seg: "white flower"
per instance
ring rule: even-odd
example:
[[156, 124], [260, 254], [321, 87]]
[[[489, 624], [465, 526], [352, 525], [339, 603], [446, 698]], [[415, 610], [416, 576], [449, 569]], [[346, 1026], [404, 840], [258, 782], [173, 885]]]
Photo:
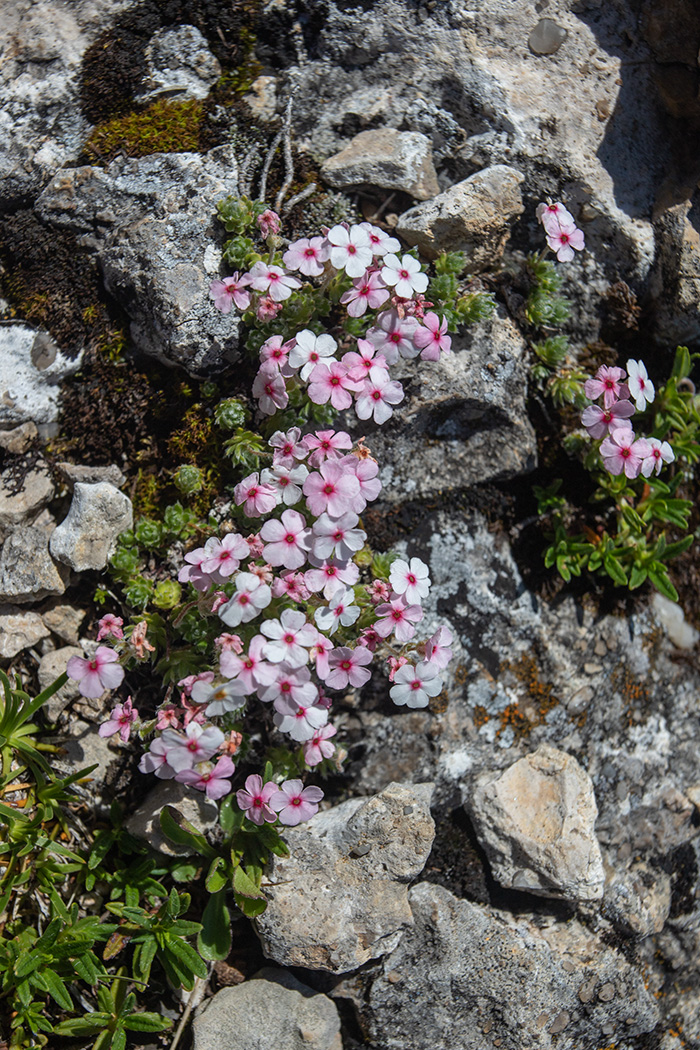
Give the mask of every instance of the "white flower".
[[230, 627], [235, 627], [252, 620], [270, 603], [272, 596], [270, 587], [261, 581], [259, 577], [251, 573], [239, 573], [236, 579], [236, 592], [231, 599], [218, 609], [218, 614], [221, 620]]
[[405, 705], [411, 708], [427, 707], [430, 698], [438, 695], [442, 688], [442, 680], [435, 665], [422, 661], [415, 666], [409, 663], [402, 666], [397, 670], [394, 678], [395, 684], [390, 690], [390, 695], [395, 704], [400, 706]]
[[646, 368], [642, 361], [627, 360], [627, 367], [628, 376], [627, 383], [631, 397], [635, 400], [637, 411], [643, 411], [647, 403], [651, 404], [654, 400], [655, 392], [653, 383], [649, 380]]
[[353, 278], [357, 278], [363, 275], [366, 269], [371, 265], [373, 257], [373, 251], [367, 231], [356, 225], [347, 229], [342, 225], [336, 225], [329, 231], [327, 238], [331, 246], [330, 260], [335, 269], [344, 269], [347, 275]]
[[333, 634], [339, 625], [346, 626], [352, 625], [360, 616], [360, 608], [352, 603], [354, 599], [354, 590], [342, 588], [336, 591], [330, 600], [328, 607], [321, 607], [315, 611], [315, 620], [320, 630], [327, 634]]
[[306, 382], [314, 368], [323, 359], [333, 358], [337, 345], [336, 341], [328, 333], [317, 336], [310, 330], [306, 329], [297, 334], [295, 338], [295, 344], [292, 348], [289, 355], [289, 363], [292, 368], [301, 369], [300, 376], [302, 380]]
[[402, 298], [411, 298], [415, 292], [422, 293], [426, 291], [428, 284], [428, 276], [422, 272], [420, 264], [412, 255], [404, 254], [400, 260], [396, 254], [390, 254], [385, 256], [381, 274], [382, 278], [387, 285], [394, 286], [396, 295]]
[[394, 561], [391, 567], [389, 581], [395, 593], [405, 596], [406, 602], [410, 605], [416, 604], [421, 605], [421, 599], [427, 597], [430, 587], [429, 567], [418, 558], [410, 558], [410, 564], [401, 559]]

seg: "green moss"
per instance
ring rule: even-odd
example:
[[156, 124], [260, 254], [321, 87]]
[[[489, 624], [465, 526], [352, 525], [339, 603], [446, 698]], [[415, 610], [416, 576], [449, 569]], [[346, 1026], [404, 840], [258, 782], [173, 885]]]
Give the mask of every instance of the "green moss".
[[86, 143], [83, 152], [85, 158], [89, 163], [105, 165], [120, 153], [131, 157], [139, 157], [158, 152], [189, 152], [199, 150], [199, 136], [203, 112], [202, 100], [169, 101], [158, 100], [145, 108], [118, 116], [95, 128]]

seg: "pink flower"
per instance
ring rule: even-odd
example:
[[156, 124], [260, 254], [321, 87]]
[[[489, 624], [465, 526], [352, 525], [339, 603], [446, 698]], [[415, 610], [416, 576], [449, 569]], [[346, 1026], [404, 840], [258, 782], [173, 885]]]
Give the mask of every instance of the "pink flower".
[[396, 254], [387, 254], [384, 258], [384, 264], [381, 271], [382, 278], [387, 285], [394, 287], [396, 295], [402, 298], [410, 298], [415, 292], [424, 293], [428, 285], [428, 276], [422, 272], [420, 264], [417, 259], [405, 253], [400, 260]]
[[232, 653], [222, 653], [220, 659], [220, 672], [227, 677], [235, 679], [243, 688], [246, 695], [260, 688], [265, 688], [275, 680], [278, 671], [264, 660], [263, 651], [268, 639], [261, 635], [256, 635], [250, 642], [247, 653], [239, 657]]
[[295, 369], [300, 369], [300, 377], [304, 382], [308, 381], [316, 365], [324, 359], [329, 365], [337, 348], [337, 342], [328, 334], [316, 335], [310, 330], [306, 329], [296, 334], [295, 343], [291, 350], [289, 360], [290, 366]]
[[98, 732], [101, 737], [106, 738], [118, 733], [121, 739], [124, 743], [128, 742], [132, 724], [139, 719], [138, 711], [133, 708], [131, 696], [122, 705], [118, 704], [114, 707], [109, 720], [100, 725]]
[[239, 655], [243, 650], [241, 638], [236, 634], [228, 633], [224, 632], [215, 639], [215, 644], [223, 652], [232, 652]]
[[388, 363], [385, 356], [377, 353], [376, 347], [366, 339], [357, 339], [358, 352], [349, 352], [343, 355], [341, 361], [348, 369], [350, 377], [355, 380], [361, 382], [367, 377], [372, 366], [386, 369]]
[[315, 404], [325, 404], [330, 400], [332, 406], [339, 411], [349, 408], [352, 403], [352, 393], [361, 390], [361, 384], [350, 379], [347, 368], [339, 362], [333, 361], [330, 366], [323, 363], [316, 365], [310, 375], [310, 381], [308, 389], [308, 396]]
[[293, 506], [300, 501], [302, 494], [301, 484], [303, 484], [310, 473], [304, 464], [297, 464], [294, 468], [289, 468], [278, 464], [270, 468], [265, 468], [261, 473], [261, 479], [264, 483], [272, 485], [276, 489], [281, 500], [288, 506]]
[[185, 730], [184, 735], [170, 728], [164, 730], [160, 738], [166, 750], [168, 764], [177, 773], [185, 769], [190, 769], [200, 762], [208, 760], [219, 748], [224, 741], [224, 735], [221, 730], [211, 725], [203, 730], [201, 726], [192, 720]]
[[375, 271], [368, 271], [353, 282], [353, 287], [345, 292], [340, 299], [341, 304], [346, 305], [349, 317], [357, 317], [364, 315], [368, 307], [372, 309], [376, 309], [389, 298], [389, 293], [379, 273]]
[[159, 710], [158, 709], [155, 727], [157, 731], [161, 731], [168, 727], [178, 728], [179, 724], [178, 709], [172, 704], [162, 706]]
[[453, 655], [451, 647], [452, 639], [451, 631], [446, 627], [442, 626], [429, 638], [425, 644], [425, 658], [427, 662], [442, 670], [446, 668]]
[[291, 470], [295, 465], [295, 461], [307, 459], [308, 451], [305, 445], [300, 439], [301, 431], [299, 427], [293, 427], [286, 434], [279, 430], [270, 438], [269, 444], [273, 449], [273, 466], [283, 466]]
[[372, 604], [377, 605], [388, 602], [391, 594], [391, 590], [388, 584], [384, 580], [376, 579], [372, 584], [367, 587], [367, 592]]
[[408, 658], [403, 656], [395, 657], [390, 655], [388, 659], [389, 671], [389, 680], [392, 684], [395, 680], [396, 672], [403, 666], [409, 663]]
[[244, 513], [249, 517], [255, 517], [270, 513], [278, 503], [277, 494], [273, 486], [259, 482], [259, 475], [257, 472], [249, 475], [234, 488], [234, 500], [238, 506], [243, 506]]
[[390, 695], [395, 704], [400, 706], [405, 705], [411, 708], [427, 707], [430, 698], [438, 695], [443, 687], [436, 665], [422, 662], [415, 667], [410, 663], [397, 669], [395, 676], [395, 684], [390, 690]]
[[258, 400], [260, 411], [266, 415], [273, 415], [279, 409], [285, 408], [289, 401], [284, 378], [274, 362], [268, 360], [259, 370], [252, 385], [252, 394]]
[[291, 270], [298, 270], [306, 276], [320, 276], [323, 272], [325, 262], [330, 258], [330, 246], [325, 237], [315, 237], [310, 239], [303, 238], [291, 243], [283, 256], [284, 265]]
[[367, 233], [374, 257], [380, 257], [390, 253], [398, 252], [401, 247], [400, 243], [397, 239], [392, 237], [380, 228], [373, 225], [368, 222], [359, 223], [359, 228], [363, 230]]
[[248, 547], [243, 537], [235, 533], [227, 533], [221, 541], [216, 537], [211, 537], [205, 544], [206, 557], [201, 561], [201, 567], [204, 572], [212, 575], [216, 573], [225, 578], [233, 574], [238, 568], [241, 560], [248, 556]]
[[626, 375], [625, 371], [618, 367], [601, 366], [597, 372], [595, 378], [587, 380], [584, 386], [585, 395], [590, 399], [594, 400], [603, 395], [605, 408], [610, 409], [618, 399], [626, 399], [629, 395], [629, 388], [624, 382]]
[[322, 607], [315, 610], [314, 617], [319, 629], [329, 635], [334, 633], [340, 625], [349, 626], [356, 622], [360, 615], [360, 607], [353, 604], [354, 598], [354, 592], [350, 589], [339, 589], [332, 596], [327, 607]]
[[317, 468], [327, 459], [337, 459], [342, 457], [342, 450], [352, 449], [352, 439], [347, 433], [340, 431], [326, 430], [307, 435], [303, 439], [303, 444], [310, 452], [308, 462], [311, 467]]
[[451, 337], [447, 335], [447, 320], [444, 316], [441, 320], [434, 312], [430, 311], [423, 317], [423, 327], [419, 327], [413, 335], [413, 339], [415, 346], [422, 349], [421, 358], [425, 360], [437, 361], [442, 353], [448, 353], [451, 348]]
[[293, 702], [297, 707], [309, 707], [314, 704], [318, 696], [318, 690], [316, 686], [311, 680], [310, 671], [305, 667], [291, 668], [284, 664], [278, 664], [274, 669], [276, 676], [265, 689], [258, 689], [258, 696], [263, 703], [275, 702], [281, 699], [287, 699]]
[[205, 592], [217, 581], [211, 576], [203, 571], [201, 567], [202, 562], [207, 558], [207, 552], [205, 548], [198, 548], [184, 555], [184, 559], [187, 564], [178, 572], [178, 580], [181, 582], [190, 582], [199, 592]]
[[582, 251], [585, 245], [583, 232], [574, 226], [563, 228], [552, 224], [549, 228], [545, 225], [546, 240], [550, 249], [556, 252], [558, 261], [563, 262], [571, 261], [574, 257], [574, 250]]
[[423, 612], [419, 605], [406, 605], [402, 598], [397, 596], [388, 603], [380, 606], [376, 610], [379, 618], [374, 625], [377, 634], [384, 638], [388, 637], [393, 632], [398, 642], [403, 644], [411, 639], [415, 633], [414, 624], [420, 621], [423, 617]]
[[106, 614], [98, 621], [99, 629], [96, 638], [98, 642], [104, 638], [110, 636], [116, 640], [121, 640], [124, 638], [123, 625], [123, 619], [112, 614]]
[[[347, 511], [357, 511], [355, 504], [360, 493], [360, 484], [355, 474], [343, 469], [342, 461], [328, 461], [320, 466], [319, 471], [310, 474], [304, 482], [303, 489], [307, 505], [312, 514], [317, 517], [326, 511], [332, 517], [339, 517]], [[361, 500], [360, 510], [364, 508], [365, 501]]]
[[168, 764], [168, 752], [166, 744], [161, 737], [154, 739], [151, 743], [150, 748], [141, 758], [138, 768], [143, 773], [155, 773], [156, 776], [162, 779], [170, 779], [174, 778], [176, 771]]
[[264, 556], [271, 565], [284, 567], [290, 569], [298, 569], [307, 561], [307, 553], [310, 548], [310, 531], [303, 516], [298, 511], [286, 510], [281, 514], [281, 522], [273, 518], [264, 524], [260, 532], [261, 538], [265, 541]]
[[367, 231], [355, 225], [348, 228], [344, 225], [336, 225], [327, 233], [327, 239], [330, 245], [330, 262], [337, 269], [344, 269], [348, 276], [352, 278], [359, 278], [372, 263], [373, 252]]
[[212, 671], [206, 671], [198, 674], [192, 674], [185, 677], [177, 682], [178, 687], [181, 689], [185, 696], [190, 696], [194, 686], [197, 682], [212, 683], [215, 676]]
[[151, 645], [147, 638], [148, 625], [146, 619], [133, 626], [129, 640], [129, 644], [135, 656], [140, 660], [146, 659], [146, 652], [155, 652], [155, 647]]
[[[325, 681], [330, 673], [329, 654], [333, 649], [333, 645], [332, 641], [320, 632], [318, 632], [316, 641], [310, 650], [311, 661], [315, 661], [316, 673], [322, 681]], [[318, 703], [322, 703], [319, 697]]]
[[392, 405], [396, 405], [403, 400], [404, 394], [401, 384], [397, 381], [391, 380], [389, 373], [382, 368], [372, 367], [356, 399], [355, 410], [359, 419], [365, 420], [373, 417], [376, 424], [381, 424], [387, 421], [393, 413]]
[[294, 277], [285, 273], [283, 269], [277, 266], [269, 265], [262, 261], [257, 261], [250, 270], [251, 286], [254, 290], [261, 292], [267, 292], [274, 303], [280, 303], [291, 297], [292, 291], [301, 287], [301, 281]]
[[79, 683], [79, 693], [88, 698], [95, 699], [101, 696], [105, 690], [112, 690], [117, 688], [124, 679], [124, 669], [118, 664], [119, 656], [115, 651], [105, 646], [98, 646], [93, 657], [89, 659], [75, 656], [68, 661], [66, 671], [69, 677]]
[[644, 411], [647, 403], [651, 404], [654, 400], [655, 392], [653, 383], [649, 380], [646, 368], [642, 361], [627, 360], [628, 381], [627, 381], [631, 396], [635, 401], [637, 411]]
[[249, 558], [261, 558], [264, 547], [263, 542], [260, 540], [259, 535], [252, 534], [245, 538], [249, 548]]
[[354, 553], [362, 548], [366, 539], [366, 532], [355, 527], [358, 523], [359, 519], [355, 513], [347, 512], [337, 519], [331, 519], [327, 513], [322, 514], [312, 526], [312, 554], [319, 559], [327, 559], [333, 557], [342, 562], [348, 561], [353, 557]]
[[289, 367], [288, 360], [289, 354], [291, 347], [291, 342], [283, 342], [282, 336], [272, 336], [265, 341], [261, 347], [259, 354], [261, 363], [266, 364], [270, 362], [275, 365], [283, 376], [289, 378], [293, 375], [293, 370]]
[[321, 591], [326, 599], [330, 599], [337, 590], [353, 586], [359, 578], [359, 568], [352, 560], [345, 563], [323, 559], [319, 559], [314, 555], [310, 555], [309, 561], [316, 567], [305, 572], [305, 582], [310, 591], [315, 593]]
[[648, 477], [654, 472], [658, 475], [662, 468], [664, 463], [674, 462], [675, 456], [671, 446], [666, 440], [662, 442], [653, 437], [646, 439], [651, 451], [648, 456], [644, 458], [641, 469], [642, 476]]
[[429, 567], [418, 558], [411, 558], [409, 563], [401, 559], [395, 560], [391, 566], [389, 579], [394, 591], [399, 595], [403, 595], [406, 602], [410, 604], [420, 604], [422, 599], [428, 595], [430, 587]]
[[641, 470], [643, 460], [652, 454], [651, 447], [645, 439], [636, 439], [633, 430], [629, 426], [616, 428], [601, 444], [600, 451], [606, 469], [613, 475], [619, 475], [624, 471], [625, 476], [631, 479], [637, 477]]
[[231, 277], [213, 281], [210, 286], [209, 297], [213, 300], [215, 307], [225, 314], [229, 314], [233, 303], [242, 311], [247, 310], [250, 305], [251, 298], [246, 286], [251, 282], [247, 274], [240, 278], [237, 272]]
[[378, 466], [377, 461], [368, 456], [367, 458], [356, 460], [355, 471], [356, 476], [360, 485], [360, 491], [364, 500], [370, 502], [377, 498], [382, 486], [377, 476], [378, 472]]
[[317, 729], [326, 724], [328, 717], [328, 709], [323, 705], [315, 704], [299, 704], [287, 697], [279, 697], [274, 701], [275, 713], [272, 720], [279, 731], [288, 735], [294, 740], [300, 743], [311, 738]]
[[228, 755], [221, 756], [213, 767], [210, 762], [200, 763], [195, 768], [179, 770], [174, 777], [177, 781], [204, 792], [209, 799], [218, 800], [231, 792], [232, 788], [229, 778], [235, 772], [235, 765]]
[[553, 203], [540, 203], [536, 209], [536, 215], [539, 222], [547, 229], [548, 226], [558, 226], [565, 229], [575, 226], [575, 221], [572, 215], [560, 202]]
[[582, 413], [582, 422], [591, 437], [597, 440], [621, 425], [634, 414], [634, 408], [631, 402], [626, 399], [613, 404], [608, 410], [595, 405], [588, 406]]
[[331, 758], [335, 751], [335, 745], [330, 742], [330, 737], [336, 735], [337, 729], [329, 723], [317, 730], [311, 738], [311, 739], [303, 743], [304, 759], [308, 767], [313, 767], [321, 763], [325, 759]]
[[236, 798], [238, 806], [245, 814], [247, 818], [257, 825], [262, 825], [264, 821], [272, 823], [276, 820], [276, 815], [269, 805], [270, 797], [278, 790], [273, 781], [263, 785], [262, 778], [258, 775], [252, 775], [247, 777], [245, 784], [245, 790], [236, 791]]
[[333, 650], [329, 657], [330, 673], [324, 682], [331, 689], [345, 689], [349, 685], [355, 688], [361, 688], [371, 677], [371, 673], [366, 666], [372, 662], [372, 653], [365, 647], [360, 646], [354, 649], [347, 647], [340, 647]]
[[270, 640], [263, 650], [264, 657], [274, 664], [283, 663], [292, 668], [301, 667], [309, 661], [309, 654], [307, 649], [315, 643], [317, 636], [316, 628], [307, 622], [304, 613], [290, 609], [286, 609], [281, 612], [280, 619], [267, 619], [259, 630]]
[[266, 209], [257, 219], [257, 224], [263, 237], [266, 238], [271, 234], [275, 237], [280, 232], [280, 217], [273, 209]]
[[319, 804], [323, 797], [323, 792], [320, 788], [313, 786], [303, 788], [302, 781], [297, 779], [284, 782], [270, 798], [269, 802], [271, 807], [277, 812], [281, 823], [287, 826], [295, 826], [304, 821], [308, 820], [318, 812]]
[[263, 323], [270, 321], [275, 319], [282, 309], [282, 304], [274, 301], [270, 296], [259, 297], [255, 310], [257, 319]]
[[419, 352], [413, 341], [413, 337], [418, 327], [418, 321], [413, 317], [400, 318], [397, 310], [393, 309], [380, 314], [377, 319], [377, 326], [368, 330], [366, 334], [366, 339], [385, 355], [387, 361], [390, 365], [395, 363], [400, 356], [404, 358], [415, 358]]
[[218, 612], [220, 618], [228, 627], [237, 627], [242, 623], [246, 623], [256, 618], [262, 610], [268, 606], [272, 598], [270, 587], [252, 573], [240, 573], [236, 579], [236, 592], [232, 597]]
[[311, 593], [307, 586], [304, 573], [296, 572], [289, 570], [283, 570], [279, 577], [274, 580], [272, 586], [273, 597], [288, 597], [298, 602], [306, 601], [309, 597]]

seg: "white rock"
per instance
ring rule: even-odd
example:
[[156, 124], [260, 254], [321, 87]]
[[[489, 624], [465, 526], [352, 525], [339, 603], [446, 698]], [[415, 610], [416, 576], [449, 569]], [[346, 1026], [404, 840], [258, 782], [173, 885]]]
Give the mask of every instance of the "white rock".
[[107, 482], [101, 482], [96, 484], [76, 483], [68, 515], [52, 534], [50, 541], [50, 549], [53, 556], [76, 571], [104, 568], [116, 545], [116, 540], [120, 533], [132, 527], [133, 517], [131, 502], [126, 495]]
[[655, 593], [652, 599], [653, 608], [657, 618], [670, 640], [677, 648], [690, 649], [695, 645], [700, 637], [700, 633], [690, 624], [686, 621], [681, 606], [659, 593]]
[[[69, 645], [59, 649], [53, 650], [47, 653], [41, 658], [37, 672], [40, 686], [42, 691], [54, 682], [61, 674], [65, 672], [68, 661], [74, 656], [83, 657], [83, 649], [73, 645]], [[45, 712], [49, 722], [55, 722], [63, 710], [80, 695], [78, 683], [70, 679], [48, 700], [45, 706]]]
[[47, 424], [57, 421], [59, 412], [58, 399], [60, 391], [60, 383], [80, 367], [80, 357], [70, 360], [61, 353], [45, 334], [22, 324], [0, 326], [0, 425], [7, 426], [31, 421], [37, 424]]
[[183, 25], [175, 27], [158, 30], [150, 40], [145, 53], [148, 71], [144, 83], [145, 91], [138, 96], [145, 101], [165, 93], [170, 98], [187, 99], [185, 98], [202, 99], [206, 97], [211, 87], [221, 75], [221, 66], [209, 49], [206, 39], [196, 27], [189, 25]]
[[49, 635], [49, 630], [44, 624], [38, 613], [31, 611], [24, 611], [20, 607], [12, 605], [0, 605], [0, 658], [9, 659], [15, 656], [24, 649], [31, 648]]
[[354, 137], [342, 151], [327, 159], [322, 166], [321, 175], [325, 182], [337, 189], [366, 185], [401, 190], [418, 200], [424, 201], [436, 196], [440, 190], [432, 158], [432, 144], [428, 137], [418, 132], [399, 132], [392, 128], [382, 128], [362, 132]]
[[[180, 812], [182, 816], [200, 832], [204, 833], [216, 825], [218, 817], [218, 806], [201, 792], [196, 792], [173, 780], [160, 780], [149, 793], [145, 801], [125, 822], [125, 826], [130, 833], [148, 843], [151, 847], [168, 856], [185, 856], [193, 854], [188, 846], [173, 843], [163, 835], [160, 825], [160, 813], [166, 805], [172, 806]], [[140, 773], [134, 774], [143, 778], [144, 792], [148, 791], [156, 779]]]
[[0, 538], [4, 538], [11, 529], [34, 516], [40, 509], [48, 504], [54, 494], [54, 487], [46, 464], [41, 462], [24, 477], [21, 487], [16, 492], [12, 484], [0, 481]]

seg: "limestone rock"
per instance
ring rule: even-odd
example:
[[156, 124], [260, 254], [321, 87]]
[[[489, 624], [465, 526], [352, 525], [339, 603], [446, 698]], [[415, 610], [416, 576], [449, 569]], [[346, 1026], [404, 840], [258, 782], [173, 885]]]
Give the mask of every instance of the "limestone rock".
[[291, 856], [271, 860], [263, 886], [269, 905], [256, 923], [266, 956], [281, 964], [344, 973], [392, 950], [411, 921], [406, 884], [422, 870], [433, 842], [434, 827], [429, 808], [432, 785], [391, 784], [379, 794], [369, 799], [356, 798], [319, 813], [310, 821], [285, 833]]
[[76, 571], [84, 571], [90, 569], [104, 569], [115, 547], [118, 535], [133, 525], [133, 515], [131, 500], [107, 481], [94, 484], [76, 483], [68, 515], [51, 535], [50, 549], [53, 556]]
[[0, 475], [0, 539], [5, 537], [12, 528], [32, 518], [50, 501], [54, 494], [54, 487], [48, 468], [42, 460], [24, 477], [20, 488], [17, 490], [11, 479], [5, 480]]
[[48, 520], [42, 518], [30, 526], [22, 526], [11, 533], [5, 540], [0, 553], [0, 601], [9, 601], [22, 604], [38, 601], [51, 595], [62, 595], [65, 591], [69, 569], [57, 566], [49, 554], [49, 536], [55, 523], [47, 516]]
[[44, 638], [48, 637], [49, 632], [38, 613], [31, 611], [26, 611], [17, 606], [0, 604], [0, 658], [9, 659], [15, 656], [24, 649], [32, 648]]
[[130, 833], [146, 842], [154, 849], [168, 856], [185, 856], [193, 854], [188, 846], [173, 843], [163, 835], [160, 825], [160, 813], [166, 805], [172, 806], [180, 812], [182, 816], [200, 832], [205, 833], [216, 825], [218, 817], [218, 806], [201, 792], [196, 793], [184, 785], [172, 780], [159, 780], [153, 788], [154, 779], [143, 774], [139, 773], [143, 777], [144, 791], [148, 791], [147, 799], [127, 819], [125, 826]]
[[671, 882], [667, 873], [640, 861], [626, 870], [608, 868], [603, 906], [604, 914], [635, 937], [644, 938], [661, 932], [669, 915], [671, 904]]
[[679, 649], [692, 649], [700, 638], [700, 634], [691, 624], [686, 621], [682, 608], [679, 604], [656, 592], [652, 598], [652, 605], [657, 618], [671, 642]]
[[154, 34], [146, 48], [147, 73], [139, 99], [146, 101], [166, 93], [169, 98], [185, 99], [189, 98], [202, 99], [206, 97], [211, 87], [221, 75], [221, 66], [209, 49], [206, 40], [196, 27], [189, 25], [181, 25], [174, 28], [161, 29]]
[[198, 1010], [193, 1023], [194, 1050], [305, 1050], [342, 1050], [339, 1016], [334, 1003], [324, 995], [316, 993], [284, 970], [265, 967], [251, 980], [237, 986], [221, 989]]
[[0, 426], [4, 427], [31, 422], [38, 425], [45, 425], [57, 421], [59, 412], [58, 400], [61, 382], [80, 367], [80, 357], [70, 360], [64, 356], [47, 335], [23, 324], [0, 325]]
[[700, 337], [700, 235], [688, 216], [690, 203], [685, 203], [669, 208], [655, 226], [657, 240], [657, 257], [649, 288], [655, 304], [655, 339], [662, 345], [671, 347], [697, 341]]
[[213, 248], [220, 258], [220, 247], [215, 238], [217, 200], [236, 193], [238, 170], [234, 146], [224, 145], [205, 154], [185, 153], [155, 154], [137, 159], [117, 159], [105, 169], [87, 167], [62, 170], [44, 191], [35, 206], [43, 221], [75, 232], [81, 242], [95, 249], [107, 288], [131, 318], [131, 333], [137, 349], [171, 365], [181, 365], [196, 375], [209, 372], [235, 360], [237, 325], [235, 313], [225, 316], [213, 308], [208, 294], [211, 280], [205, 261]]
[[467, 255], [467, 265], [470, 272], [482, 270], [495, 265], [500, 260], [510, 233], [510, 222], [523, 212], [522, 196], [519, 188], [524, 178], [521, 172], [504, 165], [497, 165], [479, 172], [456, 184], [432, 200], [415, 206], [400, 216], [396, 228], [397, 235], [431, 259], [443, 251], [464, 251]]
[[452, 488], [460, 488], [494, 479], [501, 479], [528, 472], [536, 466], [536, 441], [526, 410], [528, 356], [525, 343], [513, 322], [500, 311], [491, 319], [453, 338], [453, 353], [442, 357], [439, 362], [425, 364], [418, 371], [412, 362], [401, 362], [391, 370], [394, 378], [402, 380], [407, 395], [393, 418], [380, 427], [365, 423], [360, 432], [367, 435], [368, 445], [380, 465], [381, 498], [390, 501], [423, 500]]
[[38, 436], [38, 431], [36, 426], [33, 421], [28, 421], [8, 430], [0, 431], [0, 447], [12, 454], [19, 455], [26, 453]]
[[544, 896], [559, 897], [575, 901], [593, 901], [603, 898], [604, 870], [594, 827], [598, 811], [590, 778], [571, 755], [545, 744], [500, 774], [486, 774], [478, 778], [466, 801], [480, 841], [487, 854], [494, 876], [502, 885]]
[[105, 466], [93, 466], [79, 465], [66, 462], [58, 462], [56, 468], [68, 482], [71, 488], [77, 483], [95, 484], [101, 482], [107, 482], [117, 488], [121, 488], [126, 480], [125, 476], [115, 463]]
[[439, 194], [440, 190], [432, 158], [432, 144], [426, 136], [418, 132], [399, 132], [391, 127], [360, 132], [342, 151], [326, 160], [321, 169], [322, 178], [333, 188], [343, 190], [353, 187], [367, 185], [403, 191], [418, 200], [424, 201]]
[[[42, 656], [37, 671], [40, 686], [42, 691], [54, 682], [66, 669], [68, 661], [74, 656], [83, 657], [83, 651], [80, 647], [69, 645], [55, 650], [50, 651]], [[70, 679], [47, 701], [44, 710], [49, 722], [55, 722], [63, 710], [80, 695], [78, 683]]]
[[574, 920], [547, 929], [456, 897], [442, 887], [421, 882], [409, 892], [414, 924], [404, 934], [398, 946], [382, 962], [382, 972], [372, 985], [361, 1015], [371, 1040], [386, 1050], [483, 1050], [487, 1044], [523, 1050], [570, 1050], [608, 1045], [604, 1036], [614, 1035], [623, 1041], [653, 1030], [658, 1020], [658, 1007], [645, 988], [643, 977], [616, 952]]
[[41, 615], [43, 622], [48, 629], [66, 643], [74, 645], [78, 643], [80, 634], [80, 627], [86, 616], [86, 611], [70, 605], [55, 602], [42, 609]]

